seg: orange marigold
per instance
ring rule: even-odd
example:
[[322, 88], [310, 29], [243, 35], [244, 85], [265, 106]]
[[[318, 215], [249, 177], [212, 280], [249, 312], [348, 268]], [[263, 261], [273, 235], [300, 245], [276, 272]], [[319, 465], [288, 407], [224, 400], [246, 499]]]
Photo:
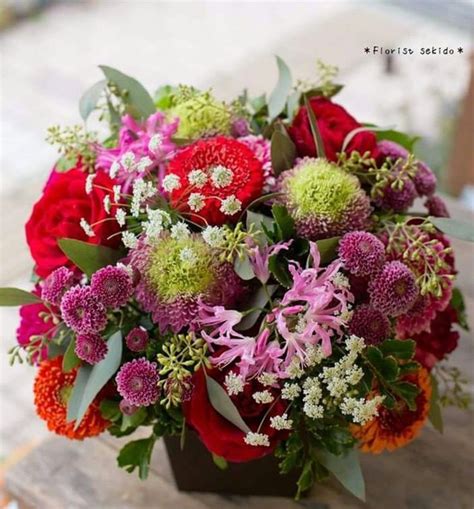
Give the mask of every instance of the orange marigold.
[[420, 392], [416, 398], [416, 410], [410, 410], [404, 402], [399, 399], [392, 410], [384, 407], [380, 407], [378, 416], [364, 426], [352, 426], [352, 433], [360, 442], [361, 451], [377, 454], [385, 450], [391, 451], [404, 446], [415, 438], [423, 427], [428, 416], [432, 389], [428, 371], [421, 367], [417, 372], [408, 375], [403, 379], [420, 387]]
[[37, 413], [47, 424], [49, 430], [66, 437], [79, 440], [100, 434], [111, 424], [102, 417], [99, 409], [100, 397], [96, 398], [87, 411], [78, 428], [74, 429], [75, 423], [66, 421], [67, 409], [67, 404], [77, 373], [77, 368], [67, 373], [62, 372], [62, 356], [53, 359], [45, 360], [40, 364], [34, 383], [34, 400]]

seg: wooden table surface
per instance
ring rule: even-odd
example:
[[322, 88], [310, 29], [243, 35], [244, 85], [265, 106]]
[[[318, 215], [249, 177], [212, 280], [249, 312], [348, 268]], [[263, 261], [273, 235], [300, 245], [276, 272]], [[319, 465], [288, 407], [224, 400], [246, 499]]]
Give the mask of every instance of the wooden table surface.
[[[11, 468], [6, 475], [7, 486], [11, 494], [26, 507], [42, 509], [143, 509], [147, 508], [168, 509], [231, 509], [240, 507], [266, 509], [286, 509], [302, 507], [317, 509], [381, 508], [386, 509], [467, 509], [474, 507], [474, 429], [472, 412], [449, 408], [444, 411], [445, 433], [441, 436], [428, 425], [417, 440], [408, 446], [395, 452], [375, 456], [363, 455], [362, 461], [367, 487], [367, 505], [361, 502], [345, 492], [336, 482], [323, 486], [315, 486], [310, 496], [298, 503], [288, 499], [227, 496], [181, 493], [176, 490], [163, 444], [159, 442], [155, 448], [149, 480], [141, 482], [135, 474], [128, 474], [116, 466], [116, 454], [123, 441], [104, 436], [98, 439], [90, 439], [83, 442], [74, 442], [58, 437], [49, 438]], [[454, 240], [459, 271], [458, 283], [465, 293], [471, 324], [474, 314], [473, 245]], [[461, 368], [470, 380], [470, 388], [472, 393], [474, 357], [472, 334], [463, 333], [459, 347], [451, 357], [451, 363]], [[453, 202], [451, 206], [452, 215], [472, 221], [474, 216]]]

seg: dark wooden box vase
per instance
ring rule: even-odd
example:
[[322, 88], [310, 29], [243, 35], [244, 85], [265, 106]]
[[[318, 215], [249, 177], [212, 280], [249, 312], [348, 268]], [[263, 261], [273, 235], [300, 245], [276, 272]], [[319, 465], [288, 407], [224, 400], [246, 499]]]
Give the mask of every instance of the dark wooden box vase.
[[287, 475], [280, 475], [277, 460], [272, 454], [254, 461], [242, 463], [229, 463], [227, 468], [223, 470], [219, 468], [214, 464], [211, 454], [205, 447], [194, 432], [188, 430], [183, 450], [181, 450], [179, 437], [165, 437], [165, 443], [171, 466], [177, 486], [180, 491], [212, 492], [239, 495], [294, 497], [297, 488], [296, 483], [298, 476], [297, 472]]

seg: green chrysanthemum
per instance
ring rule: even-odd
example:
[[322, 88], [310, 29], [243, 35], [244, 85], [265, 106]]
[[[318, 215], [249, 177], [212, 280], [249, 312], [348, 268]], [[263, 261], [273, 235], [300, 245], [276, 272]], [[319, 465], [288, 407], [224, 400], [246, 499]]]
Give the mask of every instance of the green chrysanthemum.
[[211, 94], [207, 93], [198, 93], [184, 101], [177, 104], [170, 110], [170, 117], [179, 117], [180, 120], [178, 130], [176, 135], [178, 138], [195, 139], [205, 136], [209, 136], [221, 134], [226, 135], [230, 134], [232, 113], [224, 103], [217, 101]]
[[305, 158], [293, 169], [283, 173], [278, 184], [283, 194], [282, 200], [295, 220], [298, 232], [302, 237], [312, 240], [341, 235], [350, 231], [366, 228], [371, 211], [369, 198], [361, 188], [359, 180], [336, 165], [324, 159]]

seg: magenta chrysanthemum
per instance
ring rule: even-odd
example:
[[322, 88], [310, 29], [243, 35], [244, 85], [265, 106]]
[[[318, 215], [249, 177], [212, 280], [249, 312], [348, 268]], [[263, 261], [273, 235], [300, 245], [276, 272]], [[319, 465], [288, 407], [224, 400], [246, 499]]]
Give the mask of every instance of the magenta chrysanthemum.
[[394, 212], [403, 212], [413, 205], [415, 199], [418, 195], [414, 183], [411, 179], [407, 178], [403, 180], [403, 187], [400, 189], [392, 187], [392, 183], [390, 180], [383, 190], [381, 196], [376, 199], [376, 205], [385, 210], [390, 210]]
[[135, 327], [127, 334], [126, 339], [126, 344], [128, 348], [132, 351], [137, 352], [141, 352], [145, 350], [148, 344], [149, 337], [147, 332], [144, 328], [140, 327]]
[[159, 241], [151, 245], [140, 244], [131, 254], [131, 266], [141, 275], [134, 294], [146, 312], [151, 312], [153, 321], [159, 325], [161, 331], [171, 328], [174, 332], [179, 332], [185, 325], [193, 328], [199, 309], [198, 300], [211, 305], [234, 305], [241, 297], [245, 289], [243, 282], [236, 274], [231, 264], [220, 261], [214, 250], [206, 243], [200, 235], [192, 235], [186, 238], [175, 239], [164, 232]]
[[368, 276], [377, 273], [385, 261], [385, 249], [384, 245], [377, 237], [370, 233], [362, 231], [358, 231], [348, 233], [341, 238], [339, 245], [339, 256], [343, 263], [344, 268], [354, 275], [359, 276]]
[[350, 334], [353, 334], [364, 339], [367, 344], [376, 345], [388, 338], [390, 331], [390, 321], [382, 312], [368, 305], [357, 306], [354, 311], [348, 326]]
[[141, 407], [132, 404], [128, 401], [126, 399], [122, 399], [119, 404], [119, 408], [123, 415], [130, 416], [134, 414]]
[[133, 294], [133, 283], [130, 275], [125, 268], [114, 266], [107, 266], [94, 273], [91, 280], [91, 289], [93, 294], [98, 297], [104, 306], [115, 309], [121, 307], [126, 304], [128, 300]]
[[278, 179], [277, 185], [282, 194], [280, 200], [282, 204], [286, 206], [295, 223], [299, 236], [311, 240], [317, 240], [342, 235], [350, 231], [367, 229], [370, 223], [370, 215], [372, 211], [369, 198], [361, 187], [358, 178], [324, 159], [303, 158], [293, 169], [283, 172]]
[[248, 135], [250, 130], [249, 129], [249, 124], [247, 120], [245, 118], [239, 117], [232, 121], [231, 126], [231, 135], [236, 138], [240, 138]]
[[62, 299], [60, 308], [64, 322], [75, 332], [79, 334], [92, 333], [98, 332], [105, 328], [107, 321], [106, 309], [100, 301], [97, 296], [93, 294], [90, 287], [83, 287], [76, 285], [66, 292]]
[[437, 181], [436, 177], [432, 170], [423, 162], [419, 162], [417, 167], [417, 171], [413, 179], [417, 193], [421, 196], [430, 196], [434, 193], [436, 189]]
[[75, 277], [73, 272], [66, 267], [60, 267], [52, 272], [46, 279], [43, 284], [41, 295], [42, 299], [56, 306], [59, 306], [66, 291], [70, 289], [74, 283]]
[[249, 135], [239, 138], [238, 141], [243, 143], [249, 147], [262, 164], [264, 175], [264, 186], [263, 191], [268, 192], [273, 191], [276, 181], [272, 166], [271, 160], [270, 141], [259, 135]]
[[90, 364], [95, 364], [103, 360], [107, 353], [108, 348], [107, 344], [100, 335], [92, 333], [88, 333], [84, 334], [79, 334], [77, 337], [75, 347], [75, 352], [78, 357]]
[[409, 156], [409, 152], [405, 148], [398, 144], [394, 142], [387, 140], [382, 140], [377, 143], [377, 151], [381, 158], [390, 158], [393, 162], [400, 158], [405, 159]]
[[397, 316], [409, 310], [414, 303], [418, 295], [418, 289], [413, 272], [404, 264], [398, 261], [393, 261], [385, 264], [377, 275], [369, 282], [369, 292], [371, 305], [375, 308], [388, 315], [393, 316]]
[[126, 363], [121, 368], [116, 377], [117, 389], [120, 395], [131, 404], [137, 406], [148, 406], [155, 403], [158, 399], [160, 393], [158, 385], [159, 377], [156, 362], [151, 362], [144, 358], [139, 358]]
[[424, 205], [427, 209], [429, 214], [435, 217], [450, 217], [450, 215], [446, 205], [443, 199], [436, 195], [431, 196], [425, 201]]

